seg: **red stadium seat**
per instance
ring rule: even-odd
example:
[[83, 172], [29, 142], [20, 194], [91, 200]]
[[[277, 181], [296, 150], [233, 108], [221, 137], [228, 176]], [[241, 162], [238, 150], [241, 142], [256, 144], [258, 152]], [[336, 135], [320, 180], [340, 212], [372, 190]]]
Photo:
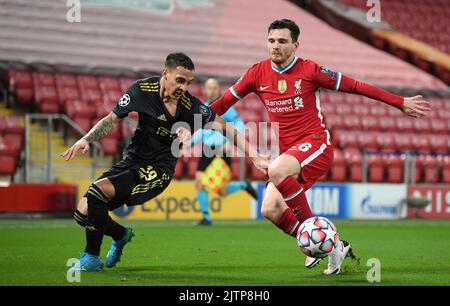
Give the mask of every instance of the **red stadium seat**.
[[330, 180], [335, 181], [345, 181], [347, 177], [346, 170], [347, 172], [347, 168], [346, 161], [344, 155], [342, 151], [338, 149], [334, 149], [334, 159], [331, 170], [330, 179]]
[[18, 117], [16, 116], [10, 115], [12, 116], [0, 116], [0, 134], [13, 134], [24, 135], [24, 127], [21, 126], [20, 122]]
[[376, 136], [376, 141], [378, 146], [381, 151], [390, 153], [396, 151], [396, 149], [393, 135], [389, 133], [378, 133]]
[[183, 158], [179, 158], [176, 165], [173, 178], [176, 179], [182, 179], [184, 175], [184, 163]]
[[391, 117], [378, 117], [380, 129], [381, 130], [388, 132], [396, 131], [397, 129], [395, 119]]
[[363, 116], [361, 119], [361, 128], [366, 131], [376, 131], [380, 130], [380, 123], [378, 119], [378, 118], [371, 116]]
[[431, 124], [430, 120], [427, 119], [429, 118], [421, 118], [414, 120], [414, 128], [416, 133], [430, 133], [431, 131]]
[[432, 149], [431, 145], [430, 144], [430, 140], [428, 135], [416, 135], [418, 136], [414, 137], [412, 142], [413, 146], [415, 152], [421, 154], [427, 154], [431, 153]]
[[11, 70], [8, 71], [9, 85], [9, 89], [13, 94], [17, 102], [22, 105], [30, 105], [33, 101], [33, 84], [30, 72], [25, 71]]
[[450, 118], [446, 120], [439, 119], [435, 119], [431, 121], [431, 129], [433, 133], [440, 134], [446, 133], [448, 132], [448, 128], [447, 123]]
[[58, 92], [60, 103], [64, 105], [67, 101], [72, 100], [78, 100], [80, 99], [80, 95], [78, 89], [75, 87], [58, 87]]
[[385, 177], [385, 163], [382, 157], [375, 155], [369, 155], [367, 159], [368, 169], [368, 181], [371, 182], [383, 182]]
[[16, 158], [12, 156], [4, 155], [0, 155], [0, 175], [11, 175], [15, 173], [16, 172], [17, 162]]
[[35, 88], [41, 86], [55, 87], [56, 83], [55, 82], [54, 76], [52, 74], [44, 72], [32, 72], [32, 77]]
[[361, 130], [362, 127], [360, 118], [359, 116], [347, 115], [349, 116], [344, 116], [344, 127], [349, 130]]
[[403, 182], [404, 178], [403, 179], [404, 167], [404, 159], [398, 156], [392, 155], [385, 158], [385, 162], [387, 171], [387, 179], [389, 183], [399, 183]]
[[79, 88], [82, 93], [84, 91], [82, 90], [90, 89], [99, 90], [99, 86], [97, 78], [91, 75], [77, 75], [77, 79]]
[[57, 88], [74, 88], [78, 89], [78, 85], [77, 82], [76, 77], [74, 74], [58, 73], [55, 75], [56, 84]]
[[352, 148], [360, 149], [359, 146], [358, 140], [359, 132], [355, 132], [346, 130], [340, 130], [336, 133], [335, 137], [338, 143], [339, 148], [343, 149], [347, 149]]
[[3, 141], [4, 143], [13, 154], [16, 158], [18, 158], [23, 148], [23, 135], [15, 134], [9, 134], [3, 136]]
[[108, 135], [104, 138], [100, 140], [100, 142], [103, 148], [104, 152], [105, 155], [109, 156], [116, 155], [119, 151], [118, 143], [118, 139], [116, 137], [112, 137]]
[[393, 136], [395, 144], [396, 147], [398, 152], [412, 151], [414, 148], [411, 139], [415, 137], [414, 136], [413, 134], [401, 133], [395, 133]]
[[448, 146], [449, 136], [447, 135], [439, 135], [431, 134], [430, 136], [429, 134], [430, 145], [431, 143], [432, 152], [440, 154], [446, 154], [450, 151], [448, 151]]
[[99, 87], [104, 94], [110, 91], [117, 91], [122, 92], [121, 88], [120, 87], [119, 81], [117, 78], [105, 76], [102, 76], [98, 78]]
[[327, 128], [331, 130], [340, 129], [344, 128], [344, 125], [342, 116], [338, 115], [327, 115], [325, 119], [325, 121]]
[[445, 156], [443, 160], [442, 177], [442, 183], [450, 184], [450, 158], [449, 156]]
[[356, 149], [346, 149], [348, 150], [344, 150], [344, 157], [348, 166], [350, 166], [349, 180], [355, 182], [361, 182], [363, 177], [362, 156], [360, 151]]
[[359, 147], [364, 150], [368, 152], [378, 151], [379, 147], [378, 149], [377, 139], [376, 137], [378, 133], [370, 132], [361, 132], [363, 133], [359, 133], [358, 138]]
[[125, 93], [130, 85], [135, 81], [135, 79], [129, 78], [120, 78], [119, 81], [120, 88], [122, 93]]
[[67, 114], [70, 118], [85, 118], [92, 119], [96, 114], [94, 105], [78, 100], [73, 100], [71, 101], [67, 101], [65, 105], [65, 110]]
[[420, 162], [422, 163], [424, 178], [424, 182], [429, 183], [436, 183], [440, 181], [440, 166], [439, 160], [434, 156], [428, 155], [423, 158], [421, 158]]
[[414, 132], [413, 123], [412, 119], [410, 119], [406, 117], [400, 117], [396, 118], [396, 123], [397, 131], [399, 131], [403, 133], [410, 133]]

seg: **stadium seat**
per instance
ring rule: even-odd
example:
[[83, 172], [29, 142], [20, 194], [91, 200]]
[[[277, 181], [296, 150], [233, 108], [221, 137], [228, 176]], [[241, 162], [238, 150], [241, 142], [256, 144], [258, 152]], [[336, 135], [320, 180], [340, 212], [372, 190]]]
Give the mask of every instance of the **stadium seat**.
[[385, 177], [385, 163], [383, 158], [377, 155], [369, 155], [367, 159], [368, 171], [368, 181], [371, 182], [383, 182]]
[[99, 86], [97, 78], [91, 75], [77, 75], [77, 80], [80, 91], [82, 92], [87, 89], [90, 89], [99, 90]]
[[360, 133], [359, 132], [355, 132], [351, 130], [340, 130], [336, 132], [334, 138], [335, 136], [339, 148], [344, 149], [354, 148], [359, 149], [358, 137]]
[[450, 153], [448, 150], [448, 146], [449, 136], [447, 135], [440, 135], [431, 134], [429, 137], [430, 143], [432, 150], [433, 153], [441, 154], [445, 154]]
[[0, 153], [0, 175], [12, 175], [16, 172], [17, 162], [16, 158], [12, 156], [5, 155], [1, 155]]
[[395, 142], [392, 134], [390, 133], [378, 133], [376, 136], [376, 141], [380, 151], [391, 153], [396, 151]]
[[374, 152], [379, 150], [377, 141], [377, 137], [378, 133], [376, 132], [361, 132], [363, 133], [359, 133], [358, 138], [359, 147], [363, 150], [367, 151], [368, 152]]
[[431, 123], [429, 119], [427, 118], [420, 118], [413, 121], [414, 123], [414, 128], [416, 133], [430, 133], [431, 131]]
[[122, 93], [124, 93], [126, 92], [128, 88], [135, 80], [136, 79], [128, 78], [120, 78], [119, 81], [120, 88]]
[[413, 118], [409, 118], [404, 116], [402, 117], [400, 117], [396, 118], [396, 123], [397, 131], [401, 131], [403, 133], [413, 133], [414, 131]]
[[344, 152], [344, 157], [348, 166], [350, 166], [349, 176], [349, 180], [353, 182], [361, 182], [363, 177], [362, 156], [360, 151], [356, 149], [345, 149]]
[[375, 117], [371, 116], [363, 116], [361, 119], [361, 128], [366, 131], [376, 131], [380, 130], [380, 124], [379, 120]]
[[184, 174], [184, 163], [183, 158], [179, 158], [176, 165], [173, 177], [175, 179], [182, 179]]
[[385, 161], [387, 172], [387, 181], [390, 183], [399, 183], [403, 182], [404, 178], [403, 179], [404, 167], [404, 159], [398, 156], [392, 155], [385, 157]]
[[326, 127], [331, 130], [339, 129], [343, 129], [344, 127], [344, 125], [342, 116], [338, 115], [327, 115], [325, 118]]
[[419, 154], [427, 154], [431, 153], [432, 149], [430, 142], [429, 135], [420, 135], [420, 134], [413, 138], [413, 139], [412, 143], [414, 151]]
[[346, 170], [347, 172], [347, 167], [344, 155], [342, 151], [338, 149], [334, 149], [334, 159], [331, 170], [330, 179], [330, 180], [335, 181], [345, 181], [347, 178]]
[[22, 105], [31, 105], [33, 101], [34, 92], [33, 91], [33, 84], [30, 72], [25, 71], [13, 70], [9, 70], [8, 73], [9, 85], [9, 89], [13, 94], [15, 98], [15, 101]]
[[445, 156], [443, 160], [442, 171], [442, 183], [450, 184], [450, 158], [449, 156]]
[[450, 118], [446, 119], [435, 119], [431, 121], [431, 129], [433, 133], [437, 134], [441, 134], [448, 133], [448, 128], [447, 123], [450, 119]]
[[109, 92], [112, 91], [120, 91], [119, 96], [122, 91], [120, 85], [119, 81], [117, 78], [105, 76], [102, 76], [98, 78], [99, 87], [104, 94]]
[[391, 117], [383, 116], [382, 117], [378, 117], [380, 129], [381, 129], [386, 132], [392, 132], [397, 130], [396, 123], [395, 119]]
[[428, 155], [424, 157], [421, 157], [420, 161], [422, 165], [424, 178], [424, 182], [429, 183], [436, 183], [440, 181], [440, 168], [441, 166], [437, 157], [429, 155]]
[[42, 86], [53, 87], [56, 85], [54, 75], [46, 72], [32, 72], [32, 77], [35, 88], [38, 87]]
[[68, 116], [73, 119], [74, 118], [86, 118], [91, 119], [96, 115], [96, 111], [94, 105], [90, 103], [84, 103], [83, 101], [79, 100], [70, 100], [72, 101], [67, 101], [65, 104], [65, 111]]
[[18, 158], [23, 148], [23, 135], [15, 134], [8, 134], [3, 136], [3, 141], [6, 146], [11, 153], [17, 158]]
[[410, 140], [414, 138], [413, 134], [402, 133], [398, 132], [393, 135], [393, 136], [395, 144], [396, 147], [398, 152], [412, 151], [414, 148], [412, 144], [412, 140]]
[[100, 142], [103, 148], [104, 152], [105, 155], [110, 156], [115, 155], [120, 152], [119, 151], [118, 143], [118, 139], [119, 138], [112, 136], [109, 135], [104, 138], [101, 139]]
[[78, 85], [77, 82], [76, 77], [74, 74], [62, 73], [58, 73], [54, 75], [56, 82], [56, 87], [59, 88], [74, 88], [78, 89]]
[[349, 130], [361, 130], [362, 127], [360, 118], [359, 116], [351, 115], [346, 115], [348, 116], [344, 116], [344, 122], [343, 120], [344, 126], [345, 128]]

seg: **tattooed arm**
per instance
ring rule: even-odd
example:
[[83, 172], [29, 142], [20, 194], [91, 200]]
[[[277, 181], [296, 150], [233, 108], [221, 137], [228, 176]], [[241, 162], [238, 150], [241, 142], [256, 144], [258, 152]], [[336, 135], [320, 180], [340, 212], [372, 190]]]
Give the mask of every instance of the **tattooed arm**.
[[112, 112], [102, 119], [83, 137], [79, 140], [70, 148], [63, 153], [59, 155], [64, 158], [68, 161], [72, 160], [76, 156], [77, 151], [81, 150], [84, 155], [89, 149], [89, 143], [100, 140], [113, 130], [116, 125], [121, 119], [115, 114]]

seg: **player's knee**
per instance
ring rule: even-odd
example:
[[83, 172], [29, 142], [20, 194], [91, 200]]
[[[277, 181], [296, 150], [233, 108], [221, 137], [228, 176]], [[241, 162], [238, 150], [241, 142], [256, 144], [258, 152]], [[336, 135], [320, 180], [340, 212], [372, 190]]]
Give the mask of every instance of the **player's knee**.
[[278, 206], [276, 202], [274, 201], [267, 200], [263, 200], [262, 206], [261, 208], [261, 212], [264, 217], [270, 220], [272, 220], [277, 214], [278, 216]]
[[103, 210], [106, 206], [110, 199], [106, 196], [102, 189], [94, 183], [90, 185], [90, 186], [87, 193], [88, 205], [88, 211], [94, 208], [101, 209]]
[[87, 215], [86, 215], [82, 213], [77, 209], [74, 213], [74, 218], [77, 224], [79, 224], [81, 227], [85, 227], [87, 223]]
[[282, 168], [277, 166], [277, 163], [271, 163], [269, 167], [268, 168], [268, 175], [271, 181], [276, 185], [280, 184], [287, 176], [285, 172], [281, 169]]

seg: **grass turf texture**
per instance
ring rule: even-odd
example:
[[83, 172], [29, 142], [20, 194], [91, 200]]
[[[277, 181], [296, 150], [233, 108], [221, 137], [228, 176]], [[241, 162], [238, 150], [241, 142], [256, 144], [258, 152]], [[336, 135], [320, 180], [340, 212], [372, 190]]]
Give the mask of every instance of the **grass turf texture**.
[[[429, 221], [419, 220], [397, 221], [335, 221], [342, 238], [350, 241], [360, 261], [359, 266], [355, 261], [346, 260], [341, 275], [324, 276], [320, 273], [325, 269], [328, 259], [322, 261], [319, 266], [311, 270], [304, 269], [304, 257], [297, 248], [295, 240], [287, 236], [267, 221], [217, 222], [211, 227], [193, 226], [193, 222], [130, 222], [136, 233], [132, 243], [126, 246], [122, 260], [115, 268], [105, 270], [99, 273], [81, 273], [81, 283], [69, 283], [66, 279], [66, 263], [69, 258], [78, 257], [84, 246], [84, 231], [71, 220], [44, 220], [22, 221], [0, 220], [0, 285], [171, 285], [186, 286], [223, 285], [228, 286], [251, 285], [271, 286], [312, 285], [450, 285], [450, 221]], [[378, 258], [381, 262], [381, 283], [368, 283], [366, 275], [370, 267], [365, 264], [369, 258]], [[111, 238], [105, 237], [102, 249], [103, 261], [110, 246]]]

